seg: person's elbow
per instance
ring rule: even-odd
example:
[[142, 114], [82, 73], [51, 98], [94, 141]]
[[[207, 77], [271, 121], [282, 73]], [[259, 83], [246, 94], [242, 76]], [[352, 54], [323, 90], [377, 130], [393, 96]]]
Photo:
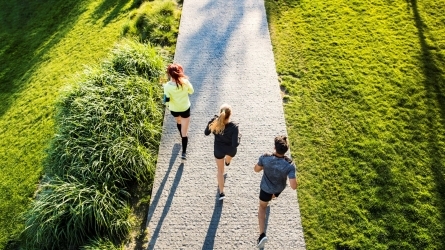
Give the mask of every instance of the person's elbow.
[[263, 171], [262, 170], [263, 168], [257, 164], [254, 166], [254, 171], [257, 172]]

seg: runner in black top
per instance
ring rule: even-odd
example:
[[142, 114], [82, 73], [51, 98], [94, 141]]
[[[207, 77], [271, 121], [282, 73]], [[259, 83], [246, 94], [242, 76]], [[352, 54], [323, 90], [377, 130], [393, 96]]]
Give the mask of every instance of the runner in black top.
[[218, 184], [220, 195], [219, 200], [223, 200], [225, 198], [224, 189], [224, 165], [229, 166], [232, 158], [236, 155], [239, 142], [239, 132], [238, 125], [230, 121], [232, 111], [231, 107], [227, 104], [223, 104], [220, 108], [220, 112], [219, 116], [213, 117], [208, 123], [205, 130], [205, 135], [209, 135], [211, 133], [215, 134], [214, 147], [214, 154], [216, 162], [218, 169], [217, 176]]

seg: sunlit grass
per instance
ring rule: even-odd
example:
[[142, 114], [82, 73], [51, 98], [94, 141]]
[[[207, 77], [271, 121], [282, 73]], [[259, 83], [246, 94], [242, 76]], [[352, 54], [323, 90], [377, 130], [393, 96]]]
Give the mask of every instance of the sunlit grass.
[[270, 0], [266, 2], [277, 68], [286, 96], [285, 112], [289, 135], [292, 141], [292, 155], [298, 166], [299, 189], [298, 193], [306, 242], [309, 249], [445, 249], [445, 90], [445, 4], [444, 0], [436, 1], [323, 1]]
[[[105, 57], [119, 37], [121, 27], [125, 21], [131, 2], [110, 6], [107, 1], [88, 1], [54, 1], [21, 3], [12, 1], [0, 1], [0, 65], [0, 134], [0, 203], [0, 249], [4, 248], [7, 241], [15, 238], [25, 225], [19, 215], [27, 209], [35, 191], [42, 172], [42, 162], [45, 156], [44, 151], [54, 134], [54, 108], [60, 89], [69, 84], [73, 76], [87, 65]], [[119, 11], [113, 13], [114, 8]]]

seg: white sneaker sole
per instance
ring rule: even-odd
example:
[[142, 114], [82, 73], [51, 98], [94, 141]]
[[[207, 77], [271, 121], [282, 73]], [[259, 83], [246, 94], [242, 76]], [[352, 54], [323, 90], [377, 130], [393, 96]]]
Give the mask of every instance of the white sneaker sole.
[[267, 237], [264, 237], [258, 244], [258, 248], [264, 248], [265, 243], [268, 241]]

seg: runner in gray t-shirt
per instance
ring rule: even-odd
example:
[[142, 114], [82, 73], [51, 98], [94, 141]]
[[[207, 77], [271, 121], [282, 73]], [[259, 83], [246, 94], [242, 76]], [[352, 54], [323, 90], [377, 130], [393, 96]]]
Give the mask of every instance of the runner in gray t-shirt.
[[275, 152], [271, 154], [265, 154], [261, 156], [254, 168], [255, 173], [263, 170], [263, 176], [260, 184], [260, 188], [258, 216], [260, 233], [258, 240], [258, 247], [262, 249], [267, 241], [267, 238], [265, 234], [265, 227], [266, 211], [268, 203], [271, 199], [279, 196], [286, 186], [287, 179], [289, 179], [289, 183], [292, 189], [297, 189], [296, 174], [296, 169], [294, 164], [291, 159], [285, 156], [286, 151], [287, 152], [289, 147], [286, 136], [277, 136], [275, 139]]

